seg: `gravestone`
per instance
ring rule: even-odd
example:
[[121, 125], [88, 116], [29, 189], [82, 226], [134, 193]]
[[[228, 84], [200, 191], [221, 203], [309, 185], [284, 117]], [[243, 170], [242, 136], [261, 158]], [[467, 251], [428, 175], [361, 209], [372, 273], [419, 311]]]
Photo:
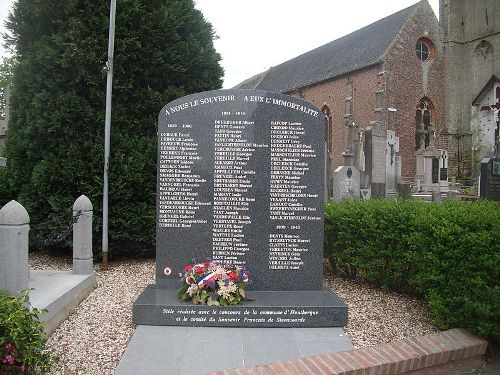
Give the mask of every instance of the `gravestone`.
[[356, 199], [360, 198], [360, 173], [355, 167], [351, 166], [339, 166], [333, 173], [333, 186], [332, 201], [338, 202], [344, 199]]
[[442, 154], [442, 150], [438, 149], [437, 150], [434, 146], [430, 146], [421, 153], [423, 160], [423, 179], [421, 187], [424, 192], [431, 192], [440, 193], [439, 179], [440, 177], [440, 159]]
[[386, 155], [387, 133], [384, 124], [380, 122], [372, 121], [366, 131], [365, 145], [366, 149], [366, 170], [369, 176], [369, 181], [371, 189], [371, 198], [385, 198], [386, 194]]
[[397, 184], [400, 179], [397, 174], [398, 174], [397, 161], [397, 154], [399, 151], [399, 137], [396, 137], [395, 131], [391, 130], [386, 131], [387, 136], [386, 149], [386, 190], [389, 191], [397, 190]]
[[[134, 304], [133, 319], [135, 324], [160, 325], [278, 327], [344, 326], [347, 322], [347, 307], [332, 291], [322, 287], [324, 184], [324, 122], [320, 110], [305, 101], [284, 95], [257, 90], [219, 90], [190, 95], [167, 104], [160, 112], [158, 123], [157, 225], [156, 238], [156, 285], [148, 286]], [[208, 259], [247, 266], [253, 282], [247, 293], [253, 300], [229, 307], [211, 307], [183, 302], [177, 297], [176, 290], [181, 284], [180, 275], [187, 264]]]
[[435, 158], [433, 158], [432, 161], [432, 173], [431, 171], [432, 178], [432, 182], [433, 184], [437, 184], [439, 181], [439, 159]]
[[440, 192], [443, 193], [448, 193], [449, 189], [448, 174], [448, 152], [445, 150], [440, 150], [441, 153], [439, 161], [439, 180]]
[[367, 200], [371, 199], [371, 189], [364, 188], [360, 188], [360, 195], [363, 200]]
[[398, 183], [398, 195], [400, 198], [405, 200], [410, 198], [411, 196], [411, 184], [405, 183]]
[[500, 158], [484, 158], [481, 162], [480, 187], [480, 197], [486, 199], [497, 201], [500, 201]]

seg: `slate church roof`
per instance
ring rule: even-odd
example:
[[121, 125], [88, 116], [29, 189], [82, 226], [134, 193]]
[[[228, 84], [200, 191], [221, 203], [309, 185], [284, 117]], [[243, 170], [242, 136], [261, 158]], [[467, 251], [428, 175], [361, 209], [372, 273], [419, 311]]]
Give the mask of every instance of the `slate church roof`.
[[245, 89], [258, 89], [284, 93], [329, 79], [379, 63], [388, 49], [407, 20], [419, 4], [411, 6], [345, 36], [303, 54], [246, 80], [235, 87]]

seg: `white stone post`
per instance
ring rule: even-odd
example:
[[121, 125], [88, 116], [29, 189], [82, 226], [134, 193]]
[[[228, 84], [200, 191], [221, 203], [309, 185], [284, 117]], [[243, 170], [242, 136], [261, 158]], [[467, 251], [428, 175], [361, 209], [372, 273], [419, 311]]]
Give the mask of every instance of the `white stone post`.
[[0, 209], [0, 290], [5, 290], [12, 295], [28, 288], [29, 278], [28, 252], [29, 216], [24, 207], [18, 201], [12, 200]]
[[73, 273], [87, 275], [93, 273], [92, 237], [92, 217], [93, 207], [91, 202], [85, 195], [81, 195], [75, 202], [73, 206]]

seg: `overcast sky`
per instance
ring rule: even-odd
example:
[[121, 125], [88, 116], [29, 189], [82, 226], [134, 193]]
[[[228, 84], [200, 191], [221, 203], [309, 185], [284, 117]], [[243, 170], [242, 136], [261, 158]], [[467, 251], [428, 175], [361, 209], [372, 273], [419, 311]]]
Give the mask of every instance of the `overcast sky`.
[[[212, 25], [219, 39], [215, 41], [215, 47], [222, 57], [222, 65], [225, 71], [224, 88], [229, 88], [252, 76], [301, 54], [338, 38], [416, 3], [416, 0], [351, 0], [345, 1], [329, 0], [195, 0], [197, 6]], [[0, 30], [4, 31], [3, 24], [14, 0], [0, 0]], [[437, 16], [439, 0], [428, 0]], [[7, 53], [2, 48], [2, 56]], [[117, 11], [120, 12], [118, 0]]]

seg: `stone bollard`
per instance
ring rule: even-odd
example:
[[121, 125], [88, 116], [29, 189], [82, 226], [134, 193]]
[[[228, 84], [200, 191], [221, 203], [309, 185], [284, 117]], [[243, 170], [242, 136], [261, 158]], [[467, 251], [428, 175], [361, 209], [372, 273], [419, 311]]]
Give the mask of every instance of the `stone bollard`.
[[75, 202], [73, 206], [73, 273], [78, 274], [87, 275], [93, 273], [92, 235], [92, 215], [93, 207], [91, 202], [85, 195], [81, 195]]
[[8, 294], [16, 294], [20, 291], [29, 287], [28, 246], [29, 224], [30, 220], [27, 212], [21, 204], [14, 200], [12, 200], [0, 209], [0, 290], [6, 290]]

